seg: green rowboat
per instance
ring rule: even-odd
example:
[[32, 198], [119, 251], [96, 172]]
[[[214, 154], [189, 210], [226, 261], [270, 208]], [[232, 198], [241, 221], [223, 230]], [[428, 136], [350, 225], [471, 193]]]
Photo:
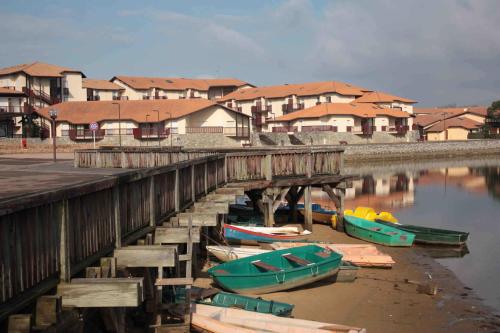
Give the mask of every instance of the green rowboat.
[[224, 263], [209, 269], [208, 273], [218, 285], [227, 290], [238, 293], [251, 294], [260, 294], [285, 290], [301, 286], [333, 276], [338, 272], [341, 261], [342, 255], [315, 245], [307, 245], [299, 247], [273, 251]]
[[414, 234], [389, 226], [350, 215], [345, 215], [344, 218], [346, 232], [351, 236], [370, 242], [388, 246], [412, 246], [415, 236]]
[[465, 244], [469, 235], [469, 232], [464, 232], [444, 229], [425, 227], [413, 225], [399, 224], [385, 222], [377, 220], [377, 222], [382, 224], [391, 226], [398, 229], [415, 234], [415, 243], [429, 244], [436, 245], [442, 245], [459, 246]]

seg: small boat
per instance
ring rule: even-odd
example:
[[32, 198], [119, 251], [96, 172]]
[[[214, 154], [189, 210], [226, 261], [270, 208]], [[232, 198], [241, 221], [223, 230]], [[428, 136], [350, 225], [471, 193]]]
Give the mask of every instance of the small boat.
[[197, 302], [197, 303], [221, 307], [242, 309], [248, 311], [271, 314], [278, 316], [289, 317], [291, 315], [294, 305], [286, 303], [265, 300], [259, 297], [258, 298], [230, 293], [224, 292], [221, 291], [211, 297]]
[[343, 260], [348, 261], [358, 266], [363, 267], [391, 268], [395, 263], [391, 256], [382, 252], [376, 248], [376, 246], [369, 244], [340, 244], [318, 243], [305, 243], [291, 242], [285, 243], [277, 242], [268, 245], [273, 249], [283, 249], [293, 247], [303, 246], [308, 244], [312, 244], [327, 248], [343, 255]]
[[245, 244], [256, 244], [260, 242], [269, 243], [278, 241], [280, 242], [297, 241], [305, 240], [311, 232], [306, 230], [302, 230], [297, 227], [259, 227], [237, 226], [228, 224], [224, 224], [224, 235], [227, 241]]
[[468, 232], [457, 231], [437, 228], [433, 228], [414, 225], [401, 224], [397, 223], [390, 223], [379, 220], [377, 222], [385, 225], [389, 225], [400, 230], [414, 234], [415, 234], [415, 238], [414, 242], [424, 244], [438, 245], [442, 245], [459, 246], [465, 244], [468, 238], [469, 234]]
[[192, 325], [196, 328], [215, 333], [251, 333], [262, 332], [285, 333], [325, 333], [329, 332], [342, 333], [366, 333], [365, 329], [342, 325], [320, 322], [291, 318], [278, 317], [273, 315], [247, 311], [231, 308], [223, 308], [213, 307], [202, 304], [193, 304], [191, 309], [192, 317]]
[[230, 214], [228, 215], [227, 216], [227, 222], [230, 224], [234, 225], [251, 226], [259, 226], [263, 227], [264, 225], [264, 221], [263, 217], [256, 215], [236, 215]]
[[[314, 222], [322, 223], [326, 224], [330, 224], [332, 220], [332, 217], [336, 215], [336, 211], [323, 208], [321, 205], [317, 204], [312, 204], [312, 218]], [[300, 214], [304, 215], [304, 210], [305, 212], [304, 206], [303, 204], [299, 204], [298, 203], [297, 208]]]
[[367, 241], [387, 246], [412, 246], [415, 236], [415, 235], [411, 233], [397, 229], [391, 226], [374, 222], [351, 215], [344, 215], [344, 224], [346, 233], [353, 237]]
[[[259, 297], [253, 297], [224, 292], [217, 289], [192, 287], [191, 292], [191, 300], [199, 304], [203, 304], [220, 307], [229, 307], [242, 309], [248, 311], [253, 311], [261, 313], [265, 313], [287, 317], [291, 316], [294, 305], [286, 303], [263, 299]], [[167, 300], [169, 302], [177, 304], [185, 304], [185, 287], [176, 287]]]
[[225, 246], [220, 246], [214, 245], [216, 246], [206, 246], [207, 251], [214, 255], [218, 259], [223, 262], [234, 260], [269, 252], [269, 250], [262, 249], [255, 247], [247, 247]]
[[208, 273], [216, 283], [225, 289], [236, 293], [257, 294], [275, 292], [301, 286], [333, 276], [338, 272], [341, 261], [342, 255], [315, 245], [309, 245], [300, 247], [274, 251], [227, 262], [209, 269]]

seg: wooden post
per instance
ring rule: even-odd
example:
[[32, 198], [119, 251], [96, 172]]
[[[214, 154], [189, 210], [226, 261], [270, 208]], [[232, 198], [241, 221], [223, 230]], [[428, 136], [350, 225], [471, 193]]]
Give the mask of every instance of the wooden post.
[[344, 213], [343, 213], [345, 208], [344, 204], [345, 194], [345, 189], [340, 189], [338, 190], [339, 196], [339, 202], [338, 213], [336, 229], [339, 231], [345, 231], [343, 217], [344, 219]]
[[118, 184], [113, 187], [112, 197], [113, 197], [114, 218], [115, 234], [115, 248], [120, 248], [121, 246], [121, 240], [122, 236], [121, 231], [121, 224], [120, 203], [120, 189], [119, 184]]
[[192, 200], [193, 204], [196, 200], [196, 196], [195, 181], [195, 166], [193, 163], [191, 166], [191, 184]]
[[313, 225], [312, 216], [312, 205], [311, 190], [311, 186], [309, 185], [305, 186], [304, 195], [304, 217], [305, 229], [312, 231], [312, 223]]
[[311, 178], [312, 176], [312, 153], [313, 152], [309, 151], [306, 158], [306, 174], [307, 178]]
[[[193, 244], [192, 239], [192, 220], [190, 217], [188, 224], [188, 232], [187, 247], [186, 258], [187, 256], [186, 265], [186, 279], [192, 278], [192, 248]], [[190, 309], [191, 301], [191, 284], [187, 284], [185, 287], [186, 292], [185, 299], [185, 307], [184, 324], [190, 327], [191, 319]]]
[[272, 174], [272, 154], [269, 153], [265, 155], [264, 163], [264, 167], [265, 179], [268, 180], [272, 180], [273, 175]]
[[[227, 157], [225, 154], [224, 159], [224, 182], [226, 185], [228, 181], [227, 166]], [[216, 171], [218, 168], [219, 167], [216, 167]], [[218, 173], [217, 171], [216, 174]]]
[[8, 319], [8, 333], [27, 333], [31, 332], [31, 320], [32, 322], [31, 314], [13, 314], [15, 315], [10, 315]]
[[175, 171], [175, 177], [174, 194], [175, 210], [177, 213], [180, 209], [180, 198], [179, 179], [179, 171], [178, 166], [177, 169]]
[[154, 176], [150, 176], [149, 179], [149, 197], [150, 221], [149, 225], [151, 226], [155, 226], [156, 224], [156, 217], [155, 200], [156, 202]]
[[208, 193], [208, 163], [209, 162], [205, 161], [204, 166], [204, 192], [206, 196]]
[[53, 295], [45, 295], [38, 298], [36, 304], [36, 309], [35, 324], [38, 329], [44, 329], [52, 325], [57, 323], [59, 315], [61, 308], [61, 300], [59, 296]]
[[68, 202], [65, 198], [60, 204], [60, 242], [59, 247], [60, 249], [59, 254], [60, 270], [59, 268], [61, 282], [69, 282], [71, 277], [69, 240], [68, 233], [69, 224], [68, 223]]

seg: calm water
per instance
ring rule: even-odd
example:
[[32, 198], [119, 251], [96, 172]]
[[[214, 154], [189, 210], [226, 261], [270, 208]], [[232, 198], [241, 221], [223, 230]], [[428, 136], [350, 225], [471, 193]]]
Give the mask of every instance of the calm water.
[[[379, 166], [375, 165], [349, 168], [348, 172], [362, 176], [359, 180], [354, 181], [352, 187], [346, 191], [346, 208], [353, 208], [357, 206], [370, 206], [380, 210], [392, 211], [404, 223], [435, 227], [469, 231], [468, 251], [432, 251], [433, 256], [442, 257], [438, 261], [453, 271], [466, 286], [473, 288], [486, 304], [500, 311], [500, 159], [494, 159], [463, 161], [444, 161], [437, 163], [407, 164]], [[326, 203], [324, 195], [318, 193], [318, 199]]]

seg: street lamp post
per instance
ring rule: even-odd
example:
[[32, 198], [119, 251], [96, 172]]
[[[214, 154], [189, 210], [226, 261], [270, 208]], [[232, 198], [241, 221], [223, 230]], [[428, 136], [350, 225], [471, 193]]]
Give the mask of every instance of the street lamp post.
[[118, 110], [119, 124], [119, 146], [121, 149], [122, 145], [121, 130], [121, 108], [120, 103], [115, 102], [111, 104], [113, 104], [118, 106]]
[[171, 112], [166, 112], [169, 116], [169, 125], [170, 129], [169, 133], [170, 137], [170, 147], [172, 150], [173, 145], [173, 141], [172, 124], [172, 116]]
[[49, 111], [49, 115], [52, 120], [52, 129], [53, 149], [53, 161], [55, 164], [56, 160], [56, 120], [58, 113], [59, 112], [55, 109], [50, 109]]

